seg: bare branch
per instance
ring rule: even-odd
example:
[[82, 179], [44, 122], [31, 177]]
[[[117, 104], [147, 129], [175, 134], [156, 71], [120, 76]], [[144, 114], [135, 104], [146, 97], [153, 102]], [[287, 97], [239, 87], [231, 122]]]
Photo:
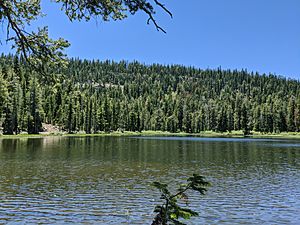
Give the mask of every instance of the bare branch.
[[164, 4], [160, 3], [158, 0], [154, 0], [155, 3], [159, 6], [166, 12], [169, 14], [171, 18], [173, 18], [173, 14], [166, 8]]

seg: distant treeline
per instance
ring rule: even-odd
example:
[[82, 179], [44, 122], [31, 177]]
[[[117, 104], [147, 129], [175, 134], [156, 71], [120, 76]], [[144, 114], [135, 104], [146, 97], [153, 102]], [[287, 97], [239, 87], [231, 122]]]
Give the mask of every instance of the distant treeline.
[[204, 70], [176, 65], [166, 66], [155, 64], [148, 66], [136, 62], [130, 63], [123, 61], [118, 63], [110, 61], [94, 61], [71, 59], [66, 68], [46, 69], [44, 74], [38, 74], [29, 66], [25, 66], [24, 60], [12, 55], [1, 55], [0, 60], [0, 128], [4, 134], [15, 134], [25, 131], [29, 133], [39, 133], [42, 129], [42, 123], [53, 124], [70, 133], [82, 131], [88, 133], [107, 132], [119, 130], [133, 131], [152, 130], [195, 133], [211, 130], [221, 132], [237, 130], [243, 130], [246, 134], [252, 130], [262, 132], [269, 132], [300, 131], [300, 82], [272, 75], [263, 75], [234, 70], [210, 69]]

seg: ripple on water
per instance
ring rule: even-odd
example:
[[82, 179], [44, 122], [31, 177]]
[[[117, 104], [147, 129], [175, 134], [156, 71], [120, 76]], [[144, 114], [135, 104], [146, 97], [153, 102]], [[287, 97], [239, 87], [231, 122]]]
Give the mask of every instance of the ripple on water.
[[50, 142], [42, 142], [41, 147], [35, 151], [29, 150], [23, 142], [10, 151], [1, 149], [0, 140], [0, 223], [29, 223], [62, 224], [66, 223], [127, 224], [149, 224], [154, 216], [152, 212], [155, 204], [159, 199], [159, 193], [149, 186], [152, 181], [157, 180], [168, 182], [176, 180], [181, 181], [188, 175], [194, 172], [204, 174], [213, 185], [209, 189], [207, 195], [201, 197], [191, 193], [191, 207], [200, 213], [199, 217], [194, 218], [189, 224], [300, 224], [300, 189], [299, 185], [300, 177], [299, 168], [300, 154], [297, 148], [297, 140], [290, 143], [271, 141], [236, 141], [232, 139], [191, 141], [174, 138], [168, 141], [155, 139], [111, 138], [70, 139], [64, 138], [59, 140], [60, 145]]

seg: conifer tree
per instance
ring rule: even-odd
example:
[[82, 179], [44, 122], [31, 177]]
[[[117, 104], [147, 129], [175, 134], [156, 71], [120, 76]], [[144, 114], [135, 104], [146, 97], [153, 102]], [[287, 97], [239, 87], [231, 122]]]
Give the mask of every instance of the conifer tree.
[[296, 130], [295, 123], [295, 112], [296, 108], [294, 95], [293, 97], [292, 95], [289, 99], [289, 101], [287, 111], [287, 123], [288, 131], [291, 131], [292, 132]]
[[27, 95], [28, 97], [28, 101], [29, 105], [28, 110], [28, 116], [27, 121], [28, 119], [27, 126], [28, 126], [27, 130], [29, 134], [38, 134], [41, 130], [42, 132], [42, 114], [43, 114], [41, 106], [41, 96], [40, 87], [37, 80], [36, 76], [33, 76], [29, 83], [29, 90]]

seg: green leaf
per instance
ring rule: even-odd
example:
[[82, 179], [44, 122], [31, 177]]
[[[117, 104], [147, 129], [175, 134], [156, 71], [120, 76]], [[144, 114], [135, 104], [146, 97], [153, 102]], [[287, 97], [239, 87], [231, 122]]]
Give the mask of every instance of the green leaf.
[[171, 213], [170, 216], [171, 219], [178, 219], [178, 215], [174, 213]]

